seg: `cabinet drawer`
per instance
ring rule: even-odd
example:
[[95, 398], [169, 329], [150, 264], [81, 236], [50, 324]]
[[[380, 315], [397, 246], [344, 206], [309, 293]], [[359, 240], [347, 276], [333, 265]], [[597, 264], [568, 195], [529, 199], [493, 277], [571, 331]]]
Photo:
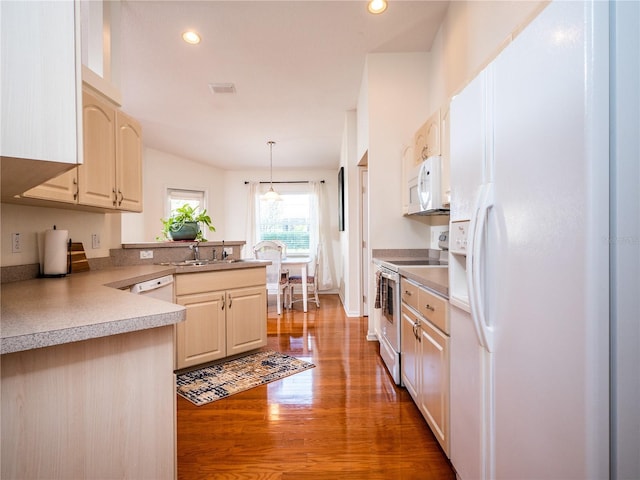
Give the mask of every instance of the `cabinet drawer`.
[[198, 293], [209, 292], [217, 290], [225, 290], [250, 286], [265, 285], [266, 289], [266, 267], [258, 267], [256, 268], [247, 268], [218, 271], [214, 271], [180, 274], [176, 275], [175, 290], [176, 295], [180, 295]]
[[418, 311], [427, 319], [442, 331], [447, 334], [449, 334], [449, 328], [447, 302], [442, 298], [435, 295], [422, 288], [417, 287], [419, 291], [418, 296], [419, 300]]
[[419, 287], [401, 277], [401, 295], [402, 301], [414, 309], [419, 310]]

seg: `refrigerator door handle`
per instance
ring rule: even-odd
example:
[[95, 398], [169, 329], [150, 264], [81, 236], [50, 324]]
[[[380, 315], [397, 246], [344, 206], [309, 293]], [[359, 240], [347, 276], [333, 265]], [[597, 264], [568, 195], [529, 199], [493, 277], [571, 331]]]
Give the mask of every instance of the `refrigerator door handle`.
[[466, 279], [468, 291], [469, 304], [472, 322], [475, 330], [478, 341], [483, 348], [486, 348], [478, 321], [478, 310], [476, 292], [475, 293], [474, 275], [475, 261], [473, 256], [479, 213], [483, 200], [486, 184], [481, 184], [478, 191], [471, 215], [468, 234], [468, 239], [466, 263]]
[[490, 352], [492, 351], [492, 329], [486, 322], [481, 286], [480, 263], [483, 245], [482, 240], [486, 224], [487, 212], [493, 205], [493, 184], [481, 184], [474, 206], [470, 222], [469, 235], [470, 240], [466, 262], [466, 272], [471, 316], [479, 343], [483, 348]]
[[473, 240], [472, 250], [472, 289], [474, 300], [477, 331], [479, 332], [481, 345], [490, 353], [493, 349], [493, 327], [489, 325], [485, 312], [484, 293], [482, 289], [481, 273], [481, 263], [486, 265], [486, 258], [483, 258], [484, 250], [484, 240], [487, 227], [488, 217], [488, 212], [493, 206], [493, 183], [486, 183], [484, 187], [480, 200], [480, 205], [476, 213], [477, 217]]

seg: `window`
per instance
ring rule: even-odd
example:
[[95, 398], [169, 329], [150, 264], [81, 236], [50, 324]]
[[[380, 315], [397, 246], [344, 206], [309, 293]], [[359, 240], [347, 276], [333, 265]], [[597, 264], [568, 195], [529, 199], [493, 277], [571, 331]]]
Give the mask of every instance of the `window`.
[[169, 188], [167, 190], [167, 196], [166, 213], [168, 218], [176, 209], [186, 204], [190, 205], [198, 211], [202, 211], [206, 208], [205, 203], [205, 191], [177, 189]]
[[287, 244], [287, 254], [309, 255], [311, 251], [311, 219], [312, 215], [311, 200], [311, 193], [280, 193], [281, 201], [270, 201], [260, 198], [259, 205], [258, 236], [260, 240], [279, 240]]

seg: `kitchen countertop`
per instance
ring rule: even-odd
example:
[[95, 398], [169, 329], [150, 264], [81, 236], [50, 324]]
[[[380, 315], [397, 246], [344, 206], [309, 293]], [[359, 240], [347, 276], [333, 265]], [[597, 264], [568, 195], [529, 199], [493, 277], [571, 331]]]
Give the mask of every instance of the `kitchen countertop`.
[[118, 289], [143, 281], [174, 273], [174, 267], [152, 266], [132, 266], [115, 268], [91, 272], [76, 273], [60, 278], [43, 278], [3, 284], [0, 314], [0, 353], [4, 354], [158, 327], [177, 323], [185, 319], [185, 309], [181, 306], [140, 295], [136, 295]]
[[440, 266], [441, 267], [421, 266], [414, 267], [406, 266], [400, 266], [399, 271], [400, 275], [417, 283], [435, 292], [448, 299], [449, 298], [448, 277], [448, 267]]
[[123, 289], [137, 283], [167, 275], [193, 273], [205, 271], [263, 267], [271, 262], [248, 260], [237, 262], [217, 262], [202, 266], [144, 265], [111, 268], [95, 271], [76, 273], [59, 278], [41, 278], [2, 284], [0, 308], [0, 353], [4, 354], [158, 327], [177, 323], [185, 319], [185, 307], [141, 295], [134, 295]]
[[[423, 266], [397, 265], [399, 274], [404, 277], [413, 281], [423, 286], [448, 299], [449, 295], [448, 266]], [[392, 264], [397, 261], [404, 262], [408, 260], [419, 261], [426, 260], [430, 257], [424, 257], [388, 256], [373, 257], [373, 262], [378, 265], [384, 262]]]

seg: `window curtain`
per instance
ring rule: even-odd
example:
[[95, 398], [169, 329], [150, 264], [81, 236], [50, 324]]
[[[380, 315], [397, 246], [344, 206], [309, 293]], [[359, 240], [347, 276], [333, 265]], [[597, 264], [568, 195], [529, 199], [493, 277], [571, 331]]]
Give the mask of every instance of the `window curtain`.
[[245, 242], [246, 240], [244, 258], [254, 258], [253, 247], [256, 243], [257, 233], [257, 222], [259, 211], [257, 207], [257, 202], [259, 201], [260, 189], [259, 190], [260, 184], [257, 182], [249, 182], [249, 191], [247, 205], [246, 234]]
[[313, 273], [318, 276], [318, 290], [324, 290], [332, 289], [334, 285], [333, 280], [330, 242], [330, 238], [326, 228], [322, 228], [330, 225], [326, 210], [327, 203], [325, 197], [323, 184], [319, 182], [312, 182], [313, 196], [315, 199], [315, 213], [317, 221], [315, 222], [317, 233], [317, 244], [316, 242], [317, 253], [320, 257], [319, 272]]

